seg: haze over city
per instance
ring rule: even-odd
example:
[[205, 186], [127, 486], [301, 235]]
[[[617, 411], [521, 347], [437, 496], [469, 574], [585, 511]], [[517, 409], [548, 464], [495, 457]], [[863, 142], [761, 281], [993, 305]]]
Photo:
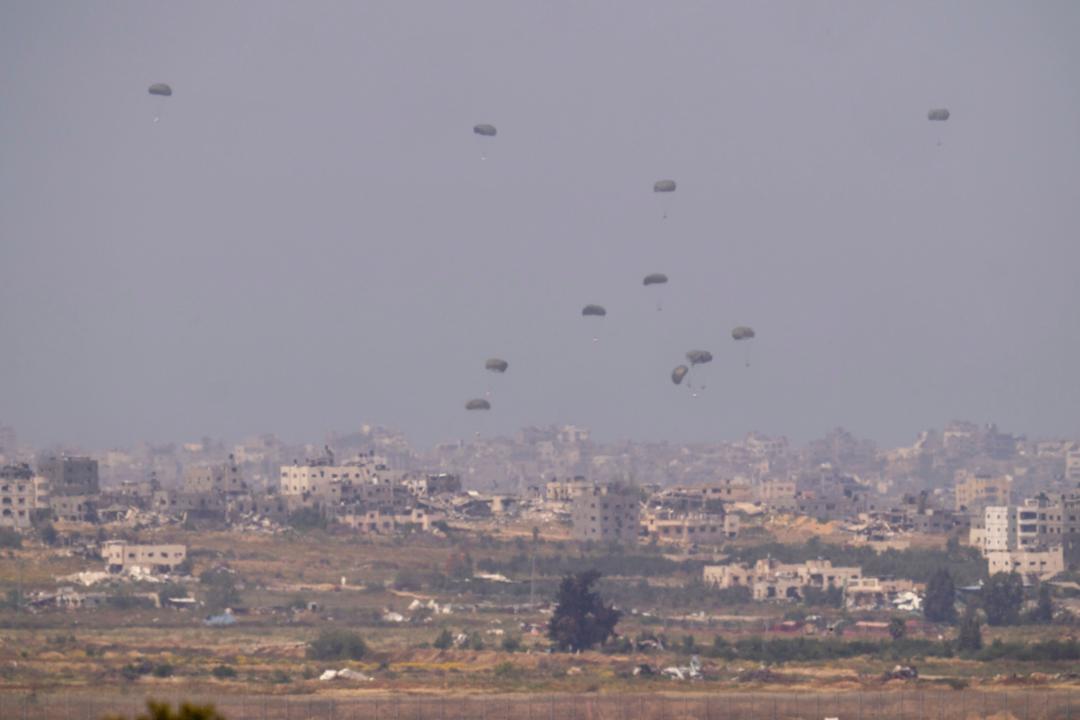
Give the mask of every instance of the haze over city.
[[[752, 428], [805, 441], [841, 424], [884, 443], [910, 442], [920, 429], [963, 416], [1044, 437], [1080, 433], [1080, 341], [1077, 225], [1080, 178], [1080, 8], [1074, 3], [622, 3], [158, 4], [8, 2], [0, 6], [0, 331], [0, 416], [30, 442], [104, 446], [272, 431], [301, 440], [374, 422], [401, 428], [415, 444], [512, 432], [524, 425], [571, 422], [591, 427], [597, 439], [733, 440]], [[667, 375], [691, 348], [708, 348], [717, 358], [702, 370], [698, 397], [673, 386]], [[749, 367], [728, 333], [741, 323], [757, 329]], [[640, 277], [657, 270], [670, 276], [660, 313]], [[651, 184], [669, 176], [679, 182], [664, 218]], [[482, 363], [491, 355], [508, 359], [511, 368], [491, 390]], [[608, 308], [597, 340], [579, 308], [594, 301]], [[462, 406], [490, 389], [493, 409], [478, 420]], [[470, 129], [491, 122], [499, 135], [483, 146]], [[149, 83], [170, 82], [170, 98], [148, 96]], [[951, 109], [948, 123], [926, 121], [935, 106]]]

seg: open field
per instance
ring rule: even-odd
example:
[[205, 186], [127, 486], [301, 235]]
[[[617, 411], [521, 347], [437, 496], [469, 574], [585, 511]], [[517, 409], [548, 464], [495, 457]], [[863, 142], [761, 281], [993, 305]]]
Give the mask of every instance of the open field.
[[[727, 697], [811, 695], [857, 697], [851, 693], [956, 697], [962, 687], [995, 698], [1035, 689], [1041, 694], [1080, 688], [1074, 664], [1067, 661], [1016, 661], [964, 659], [927, 652], [956, 631], [909, 616], [911, 649], [891, 644], [887, 634], [845, 633], [841, 639], [822, 629], [831, 623], [889, 619], [891, 613], [851, 613], [835, 607], [803, 607], [789, 603], [722, 603], [697, 581], [705, 559], [723, 555], [718, 549], [690, 556], [655, 547], [615, 553], [561, 541], [531, 542], [531, 534], [518, 527], [506, 537], [494, 523], [488, 532], [452, 532], [450, 538], [421, 535], [371, 540], [340, 532], [243, 533], [209, 529], [189, 533], [176, 527], [138, 531], [141, 541], [188, 543], [195, 566], [182, 588], [202, 602], [209, 602], [207, 585], [198, 579], [207, 569], [226, 568], [236, 577], [239, 596], [234, 626], [205, 627], [210, 605], [185, 610], [140, 606], [71, 610], [52, 608], [0, 610], [0, 693], [7, 698], [92, 698], [103, 703], [148, 697], [212, 697], [234, 704], [269, 697], [274, 708], [289, 697], [321, 701], [376, 697], [529, 697], [648, 697], [685, 691]], [[651, 649], [551, 654], [543, 630], [551, 612], [547, 604], [562, 573], [596, 566], [606, 570], [601, 590], [625, 611], [617, 630], [624, 638], [651, 639]], [[24, 591], [56, 589], [59, 576], [101, 565], [68, 552], [30, 546], [0, 565], [0, 587], [5, 593], [20, 584]], [[747, 646], [797, 639], [871, 643], [874, 655], [771, 660], [763, 673], [761, 661], [745, 654]], [[327, 630], [356, 632], [368, 648], [360, 660], [312, 660], [307, 644]], [[1073, 629], [1050, 626], [986, 629], [985, 640], [1028, 643], [1065, 638]], [[643, 665], [654, 671], [687, 665], [693, 655], [700, 655], [702, 679], [691, 683], [633, 673]], [[883, 676], [897, 664], [918, 666], [919, 679], [884, 681]], [[795, 634], [776, 629], [781, 620], [797, 615], [819, 618]], [[347, 667], [371, 679], [320, 681], [323, 671]], [[433, 647], [443, 630], [468, 641], [449, 648]], [[735, 657], [713, 652], [716, 637], [742, 649]], [[163, 585], [139, 581], [124, 591], [156, 593]], [[477, 580], [474, 570], [505, 574], [506, 580]], [[374, 704], [351, 707], [358, 717], [374, 717]], [[654, 717], [679, 717], [675, 704]], [[753, 547], [742, 543], [723, 552], [742, 552]], [[482, 712], [499, 713], [496, 703]]]
[[[205, 696], [190, 700], [202, 704], [212, 704], [230, 720], [809, 720], [827, 718], [849, 720], [1070, 720], [1080, 712], [1072, 693], [1025, 690], [993, 692], [912, 691], [802, 694], [789, 692], [761, 693], [606, 695], [557, 695], [460, 697], [445, 693], [432, 695], [307, 698], [264, 696], [221, 697]], [[14, 720], [95, 720], [110, 712], [133, 716], [143, 708], [143, 697], [134, 694], [122, 698], [78, 695], [40, 697], [22, 696], [0, 696], [0, 716]], [[171, 694], [163, 692], [155, 696], [159, 701], [178, 702]]]

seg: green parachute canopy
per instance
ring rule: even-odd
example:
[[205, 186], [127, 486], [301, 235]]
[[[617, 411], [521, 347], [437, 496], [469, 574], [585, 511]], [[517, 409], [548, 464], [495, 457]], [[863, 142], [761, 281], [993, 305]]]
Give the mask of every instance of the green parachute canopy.
[[674, 192], [676, 189], [676, 182], [673, 180], [667, 179], [654, 182], [654, 192], [663, 193]]
[[684, 365], [679, 365], [671, 372], [671, 379], [674, 384], [679, 385], [689, 372], [689, 368]]
[[497, 133], [495, 126], [488, 124], [479, 124], [474, 126], [473, 131], [475, 134], [487, 137], [494, 137]]
[[751, 339], [755, 337], [755, 332], [753, 328], [746, 326], [738, 326], [732, 330], [732, 338], [737, 341]]
[[162, 83], [155, 83], [150, 86], [148, 90], [149, 94], [154, 95], [165, 96], [167, 97], [172, 95], [172, 89], [168, 84]]
[[686, 353], [686, 357], [692, 366], [700, 364], [704, 364], [712, 361], [713, 359], [711, 352], [704, 350], [692, 350]]
[[668, 281], [668, 277], [662, 273], [652, 273], [644, 277], [643, 285], [647, 286], [657, 284], [666, 284]]
[[935, 109], [931, 109], [928, 113], [928, 120], [933, 121], [947, 121], [950, 116], [950, 111], [946, 108], [937, 108]]
[[590, 304], [583, 307], [581, 314], [587, 317], [591, 316], [602, 317], [606, 316], [606, 309], [602, 306], [594, 304]]
[[505, 373], [508, 368], [508, 362], [499, 358], [489, 358], [485, 364], [485, 369], [492, 372]]
[[466, 402], [465, 409], [470, 411], [485, 410], [491, 410], [491, 405], [486, 399], [473, 399]]

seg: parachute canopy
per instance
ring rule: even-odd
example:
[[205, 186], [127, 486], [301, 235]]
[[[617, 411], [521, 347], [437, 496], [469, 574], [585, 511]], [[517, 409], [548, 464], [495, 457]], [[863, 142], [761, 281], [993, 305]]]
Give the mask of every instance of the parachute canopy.
[[738, 326], [732, 330], [732, 338], [737, 341], [755, 338], [755, 332], [752, 327], [744, 326]]
[[492, 137], [496, 136], [497, 132], [496, 128], [492, 125], [488, 124], [479, 124], [474, 126], [473, 131], [475, 134], [488, 137]]
[[606, 316], [606, 309], [600, 305], [590, 304], [584, 307], [581, 312], [582, 316], [594, 316], [601, 317]]
[[696, 365], [711, 362], [713, 359], [711, 352], [704, 350], [692, 350], [686, 353], [686, 357], [691, 365]]
[[946, 108], [937, 108], [935, 109], [931, 109], [928, 113], [928, 120], [933, 121], [947, 121], [950, 116], [950, 111]]
[[149, 94], [163, 96], [172, 96], [172, 89], [168, 84], [162, 83], [155, 83], [150, 86], [148, 90]]
[[673, 192], [676, 190], [676, 181], [668, 179], [666, 180], [659, 180], [654, 183], [654, 192], [662, 193]]
[[653, 273], [646, 276], [643, 281], [643, 285], [647, 286], [655, 284], [664, 284], [668, 282], [668, 277], [662, 273]]
[[485, 369], [492, 372], [505, 373], [508, 368], [508, 362], [502, 359], [496, 358], [489, 358], [485, 364]]
[[679, 385], [690, 370], [684, 365], [679, 365], [671, 372], [671, 379], [674, 384]]
[[491, 410], [491, 405], [486, 399], [473, 399], [466, 402], [465, 409], [470, 411], [479, 410]]

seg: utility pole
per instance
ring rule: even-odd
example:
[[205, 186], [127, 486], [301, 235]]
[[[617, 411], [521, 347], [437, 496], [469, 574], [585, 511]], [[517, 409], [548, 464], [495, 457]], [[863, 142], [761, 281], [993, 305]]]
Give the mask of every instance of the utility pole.
[[532, 549], [530, 583], [530, 589], [529, 604], [530, 610], [535, 610], [535, 605], [534, 599], [535, 595], [535, 578], [536, 544], [534, 540]]

